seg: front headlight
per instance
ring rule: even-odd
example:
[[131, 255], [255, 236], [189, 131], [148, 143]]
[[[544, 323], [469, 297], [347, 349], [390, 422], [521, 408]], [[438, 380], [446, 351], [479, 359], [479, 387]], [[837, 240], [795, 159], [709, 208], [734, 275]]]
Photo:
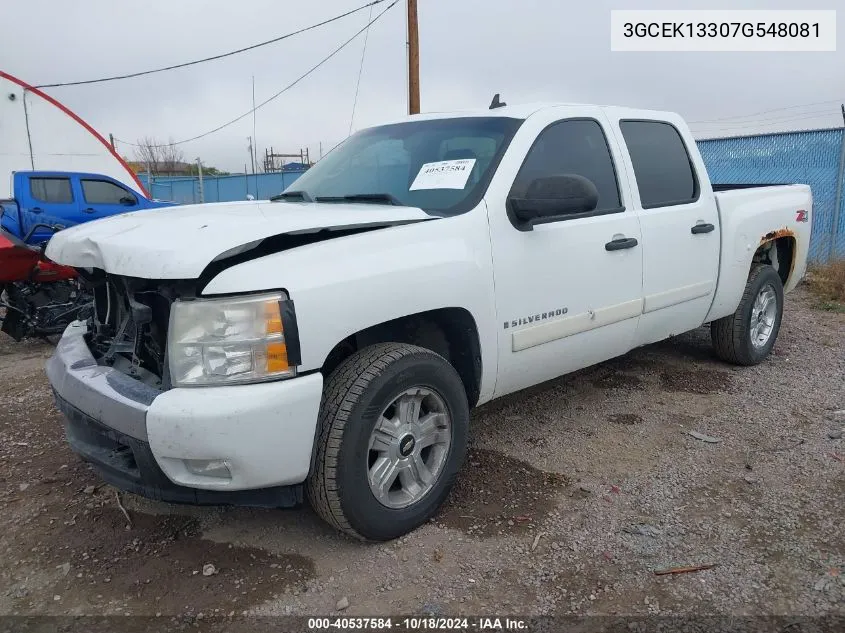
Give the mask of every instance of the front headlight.
[[171, 310], [168, 334], [168, 359], [172, 385], [176, 387], [231, 384], [257, 382], [294, 376], [296, 368], [290, 365], [281, 314], [281, 302], [284, 297], [279, 293], [215, 299], [200, 299], [174, 302]]

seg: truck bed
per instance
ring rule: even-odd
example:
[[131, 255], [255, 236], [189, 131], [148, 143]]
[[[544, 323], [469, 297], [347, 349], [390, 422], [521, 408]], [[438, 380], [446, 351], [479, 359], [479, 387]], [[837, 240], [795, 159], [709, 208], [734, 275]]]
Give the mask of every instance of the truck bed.
[[792, 238], [793, 261], [798, 263], [793, 270], [785, 271], [784, 292], [790, 292], [803, 276], [805, 271], [811, 231], [812, 195], [809, 185], [766, 185], [740, 186], [732, 185], [732, 189], [714, 189], [721, 225], [722, 239], [718, 289], [707, 320], [711, 321], [733, 313], [744, 289], [749, 257], [765, 241], [782, 237]]

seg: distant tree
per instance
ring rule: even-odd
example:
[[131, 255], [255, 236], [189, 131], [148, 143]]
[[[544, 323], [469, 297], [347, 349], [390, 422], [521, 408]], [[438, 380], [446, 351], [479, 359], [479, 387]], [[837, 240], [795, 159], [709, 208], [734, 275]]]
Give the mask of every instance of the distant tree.
[[203, 165], [203, 171], [204, 175], [209, 176], [221, 176], [230, 175], [230, 172], [218, 169], [217, 167]]
[[163, 143], [152, 137], [148, 136], [138, 140], [135, 155], [136, 160], [144, 165], [154, 175], [172, 173], [181, 171], [184, 165], [184, 153], [173, 142], [172, 137], [167, 143]]

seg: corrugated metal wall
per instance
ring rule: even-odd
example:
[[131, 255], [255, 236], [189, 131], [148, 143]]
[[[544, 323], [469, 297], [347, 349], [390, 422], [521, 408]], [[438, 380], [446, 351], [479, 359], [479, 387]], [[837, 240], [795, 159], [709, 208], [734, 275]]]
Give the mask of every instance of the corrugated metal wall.
[[140, 175], [140, 179], [153, 198], [178, 202], [186, 204], [246, 200], [250, 194], [256, 199], [266, 199], [280, 193], [298, 178], [303, 172], [276, 172], [263, 174], [203, 177], [203, 195], [201, 201], [198, 177], [169, 177], [153, 176], [151, 185], [146, 175]]

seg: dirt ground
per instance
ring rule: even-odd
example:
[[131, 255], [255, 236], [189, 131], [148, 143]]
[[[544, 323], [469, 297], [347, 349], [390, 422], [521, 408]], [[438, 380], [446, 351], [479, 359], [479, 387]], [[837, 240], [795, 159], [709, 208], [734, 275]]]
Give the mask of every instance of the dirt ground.
[[[335, 533], [306, 508], [282, 511], [174, 506], [116, 493], [68, 450], [42, 368], [52, 349], [45, 343], [0, 341], [0, 614], [213, 616], [338, 613], [339, 600], [346, 615], [433, 614], [795, 614], [845, 614], [845, 388], [845, 315], [815, 310], [801, 288], [788, 297], [783, 327], [772, 358], [757, 368], [735, 368], [713, 359], [706, 328], [633, 352], [624, 357], [489, 404], [473, 412], [470, 455], [448, 504], [433, 521], [398, 542], [365, 545]], [[716, 565], [707, 571], [657, 576], [655, 570], [687, 565]], [[695, 431], [719, 442], [698, 440], [687, 432]]]

